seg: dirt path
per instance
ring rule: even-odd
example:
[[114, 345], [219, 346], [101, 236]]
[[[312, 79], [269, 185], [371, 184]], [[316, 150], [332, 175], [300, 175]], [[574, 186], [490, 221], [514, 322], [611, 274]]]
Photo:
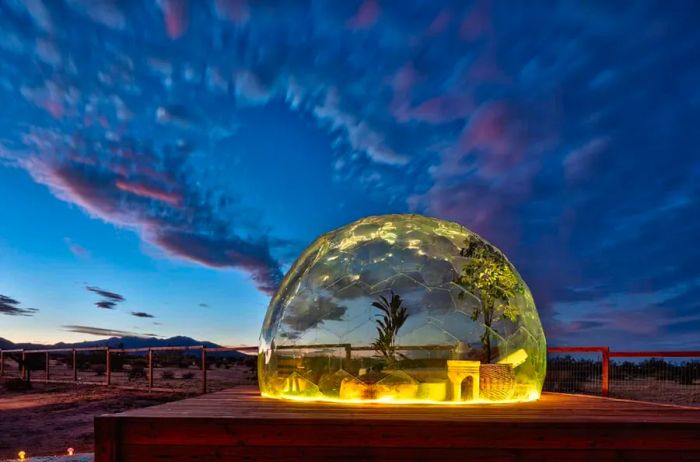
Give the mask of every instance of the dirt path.
[[64, 454], [67, 447], [71, 447], [81, 453], [93, 451], [93, 417], [100, 414], [121, 412], [126, 410], [153, 405], [184, 398], [182, 393], [150, 393], [143, 391], [130, 391], [97, 386], [53, 385], [46, 386], [34, 385], [34, 389], [27, 392], [15, 393], [0, 391], [0, 460], [15, 457], [20, 449], [26, 451], [28, 456]]

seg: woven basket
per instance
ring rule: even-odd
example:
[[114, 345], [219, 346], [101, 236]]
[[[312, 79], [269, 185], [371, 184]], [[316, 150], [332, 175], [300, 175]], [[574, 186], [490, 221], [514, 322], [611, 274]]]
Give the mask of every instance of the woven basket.
[[510, 364], [481, 364], [480, 369], [480, 398], [490, 400], [506, 400], [512, 398], [515, 390], [516, 381], [513, 369]]

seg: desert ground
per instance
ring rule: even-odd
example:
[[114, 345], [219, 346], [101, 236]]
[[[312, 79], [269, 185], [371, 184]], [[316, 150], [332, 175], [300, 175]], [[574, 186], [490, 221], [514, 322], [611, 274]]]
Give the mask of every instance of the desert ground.
[[[45, 376], [36, 370], [32, 374], [32, 389], [25, 391], [9, 391], [0, 384], [0, 460], [15, 458], [19, 450], [25, 450], [28, 456], [42, 456], [65, 454], [67, 448], [72, 447], [78, 453], [88, 453], [93, 451], [93, 417], [100, 414], [115, 413], [185, 398], [199, 392], [201, 388], [201, 371], [193, 367], [161, 368], [154, 370], [154, 386], [168, 391], [146, 391], [147, 380], [143, 378], [128, 380], [128, 372], [112, 372], [112, 383], [145, 388], [141, 390], [135, 390], [86, 384], [68, 384], [40, 383]], [[250, 367], [236, 364], [218, 367], [214, 365], [207, 371], [208, 389], [214, 391], [238, 385], [255, 383], [256, 378]], [[86, 371], [79, 374], [79, 382], [104, 382], [104, 375], [99, 372]], [[52, 379], [68, 379], [70, 375], [68, 368], [60, 364], [51, 364]], [[7, 373], [12, 373], [9, 361]]]

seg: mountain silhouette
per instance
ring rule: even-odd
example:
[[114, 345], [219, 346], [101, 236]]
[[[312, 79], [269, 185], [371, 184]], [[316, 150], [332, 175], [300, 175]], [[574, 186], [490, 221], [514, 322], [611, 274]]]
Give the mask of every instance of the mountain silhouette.
[[[113, 337], [106, 339], [73, 343], [60, 342], [52, 345], [29, 343], [14, 343], [4, 338], [0, 337], [0, 349], [6, 350], [11, 349], [24, 349], [77, 348], [98, 348], [102, 347], [117, 348], [139, 348], [158, 347], [181, 346], [204, 346], [208, 348], [218, 348], [220, 345], [207, 341], [196, 340], [186, 336], [176, 336], [168, 338], [142, 337], [126, 336], [124, 337]], [[233, 352], [225, 353], [226, 356], [244, 356], [244, 353]]]

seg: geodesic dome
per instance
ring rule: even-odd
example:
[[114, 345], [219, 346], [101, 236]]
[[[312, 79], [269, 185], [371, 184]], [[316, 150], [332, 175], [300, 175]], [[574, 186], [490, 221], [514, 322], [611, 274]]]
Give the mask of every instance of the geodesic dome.
[[262, 395], [287, 398], [352, 401], [470, 403], [532, 400], [539, 397], [545, 376], [546, 360], [546, 341], [531, 293], [517, 272], [500, 251], [474, 233], [455, 223], [416, 215], [387, 215], [365, 218], [321, 236], [304, 251], [287, 274], [270, 304], [262, 327], [259, 360], [259, 382]]

